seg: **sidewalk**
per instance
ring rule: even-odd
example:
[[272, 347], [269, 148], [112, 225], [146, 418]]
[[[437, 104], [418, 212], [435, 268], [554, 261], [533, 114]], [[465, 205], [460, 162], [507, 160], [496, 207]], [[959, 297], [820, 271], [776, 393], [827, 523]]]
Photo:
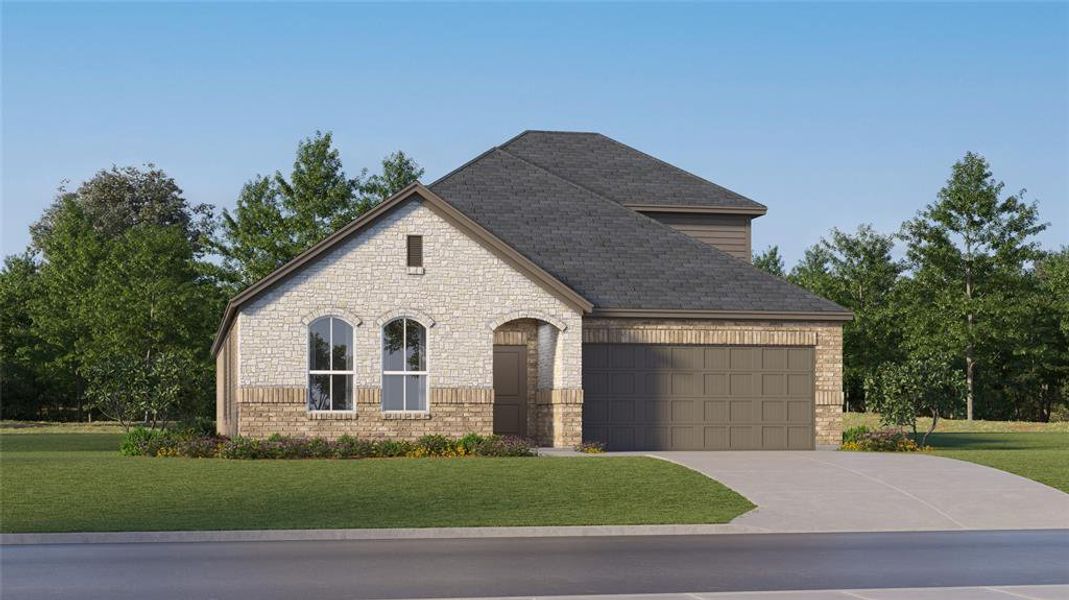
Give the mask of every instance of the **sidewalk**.
[[469, 599], [468, 600], [538, 600], [1069, 600], [1069, 585], [1046, 586], [953, 587], [835, 590], [774, 591], [758, 592], [730, 592], [667, 594], [561, 596], [535, 596]]

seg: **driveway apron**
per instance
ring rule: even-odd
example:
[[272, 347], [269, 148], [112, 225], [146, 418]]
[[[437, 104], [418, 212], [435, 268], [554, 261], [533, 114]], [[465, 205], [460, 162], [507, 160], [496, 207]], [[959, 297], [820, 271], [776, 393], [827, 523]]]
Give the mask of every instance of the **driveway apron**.
[[1026, 529], [1069, 529], [1069, 494], [1019, 476], [972, 463], [928, 455], [810, 451], [788, 452], [746, 452], [655, 452], [646, 454], [689, 467], [717, 480], [752, 500], [759, 508], [734, 520], [731, 524], [778, 532]]

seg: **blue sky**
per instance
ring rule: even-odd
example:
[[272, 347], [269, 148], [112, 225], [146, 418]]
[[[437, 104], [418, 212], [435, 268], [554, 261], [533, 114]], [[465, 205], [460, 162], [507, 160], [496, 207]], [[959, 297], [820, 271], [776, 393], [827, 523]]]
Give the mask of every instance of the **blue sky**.
[[231, 207], [243, 182], [256, 174], [289, 168], [297, 141], [318, 129], [333, 131], [348, 171], [375, 165], [385, 153], [402, 148], [426, 166], [426, 183], [525, 128], [599, 131], [769, 205], [769, 213], [755, 222], [754, 247], [779, 244], [790, 264], [833, 226], [850, 229], [863, 222], [889, 232], [933, 198], [955, 161], [969, 149], [984, 154], [1011, 191], [1025, 187], [1052, 226], [1040, 239], [1049, 247], [1069, 243], [1069, 3], [1026, 4], [846, 4], [392, 4], [73, 4], [2, 4], [2, 253], [19, 252], [28, 241], [27, 231], [65, 178], [74, 185], [109, 165], [155, 162], [175, 178], [191, 201]]

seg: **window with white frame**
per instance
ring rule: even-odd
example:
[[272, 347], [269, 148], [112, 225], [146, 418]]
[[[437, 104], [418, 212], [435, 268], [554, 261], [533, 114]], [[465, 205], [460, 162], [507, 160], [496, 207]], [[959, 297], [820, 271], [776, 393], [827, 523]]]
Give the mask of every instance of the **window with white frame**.
[[398, 318], [386, 324], [382, 330], [383, 385], [382, 392], [382, 410], [387, 411], [426, 411], [428, 390], [427, 349], [427, 337], [426, 328], [417, 321], [406, 318]]
[[341, 318], [329, 316], [320, 318], [312, 322], [309, 327], [309, 368], [308, 409], [314, 411], [354, 411], [353, 394], [353, 327]]

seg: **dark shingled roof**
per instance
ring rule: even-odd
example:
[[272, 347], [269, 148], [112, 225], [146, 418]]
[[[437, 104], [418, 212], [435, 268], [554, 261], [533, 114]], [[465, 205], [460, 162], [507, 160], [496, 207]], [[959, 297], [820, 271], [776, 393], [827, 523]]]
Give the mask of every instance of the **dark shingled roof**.
[[735, 208], [752, 211], [765, 209], [764, 205], [598, 133], [526, 131], [502, 145], [501, 149], [549, 171], [562, 178], [604, 197], [626, 205], [687, 206], [709, 208]]
[[[531, 134], [523, 134], [506, 147], [492, 149], [431, 185], [429, 189], [593, 303], [596, 308], [828, 313], [845, 313], [845, 309], [701, 242], [691, 238], [513, 154], [516, 143]], [[538, 136], [544, 156], [552, 154], [544, 145], [546, 139], [570, 139], [570, 135]], [[631, 189], [653, 189], [652, 185], [629, 178]], [[570, 157], [577, 147], [568, 142], [566, 155]]]

